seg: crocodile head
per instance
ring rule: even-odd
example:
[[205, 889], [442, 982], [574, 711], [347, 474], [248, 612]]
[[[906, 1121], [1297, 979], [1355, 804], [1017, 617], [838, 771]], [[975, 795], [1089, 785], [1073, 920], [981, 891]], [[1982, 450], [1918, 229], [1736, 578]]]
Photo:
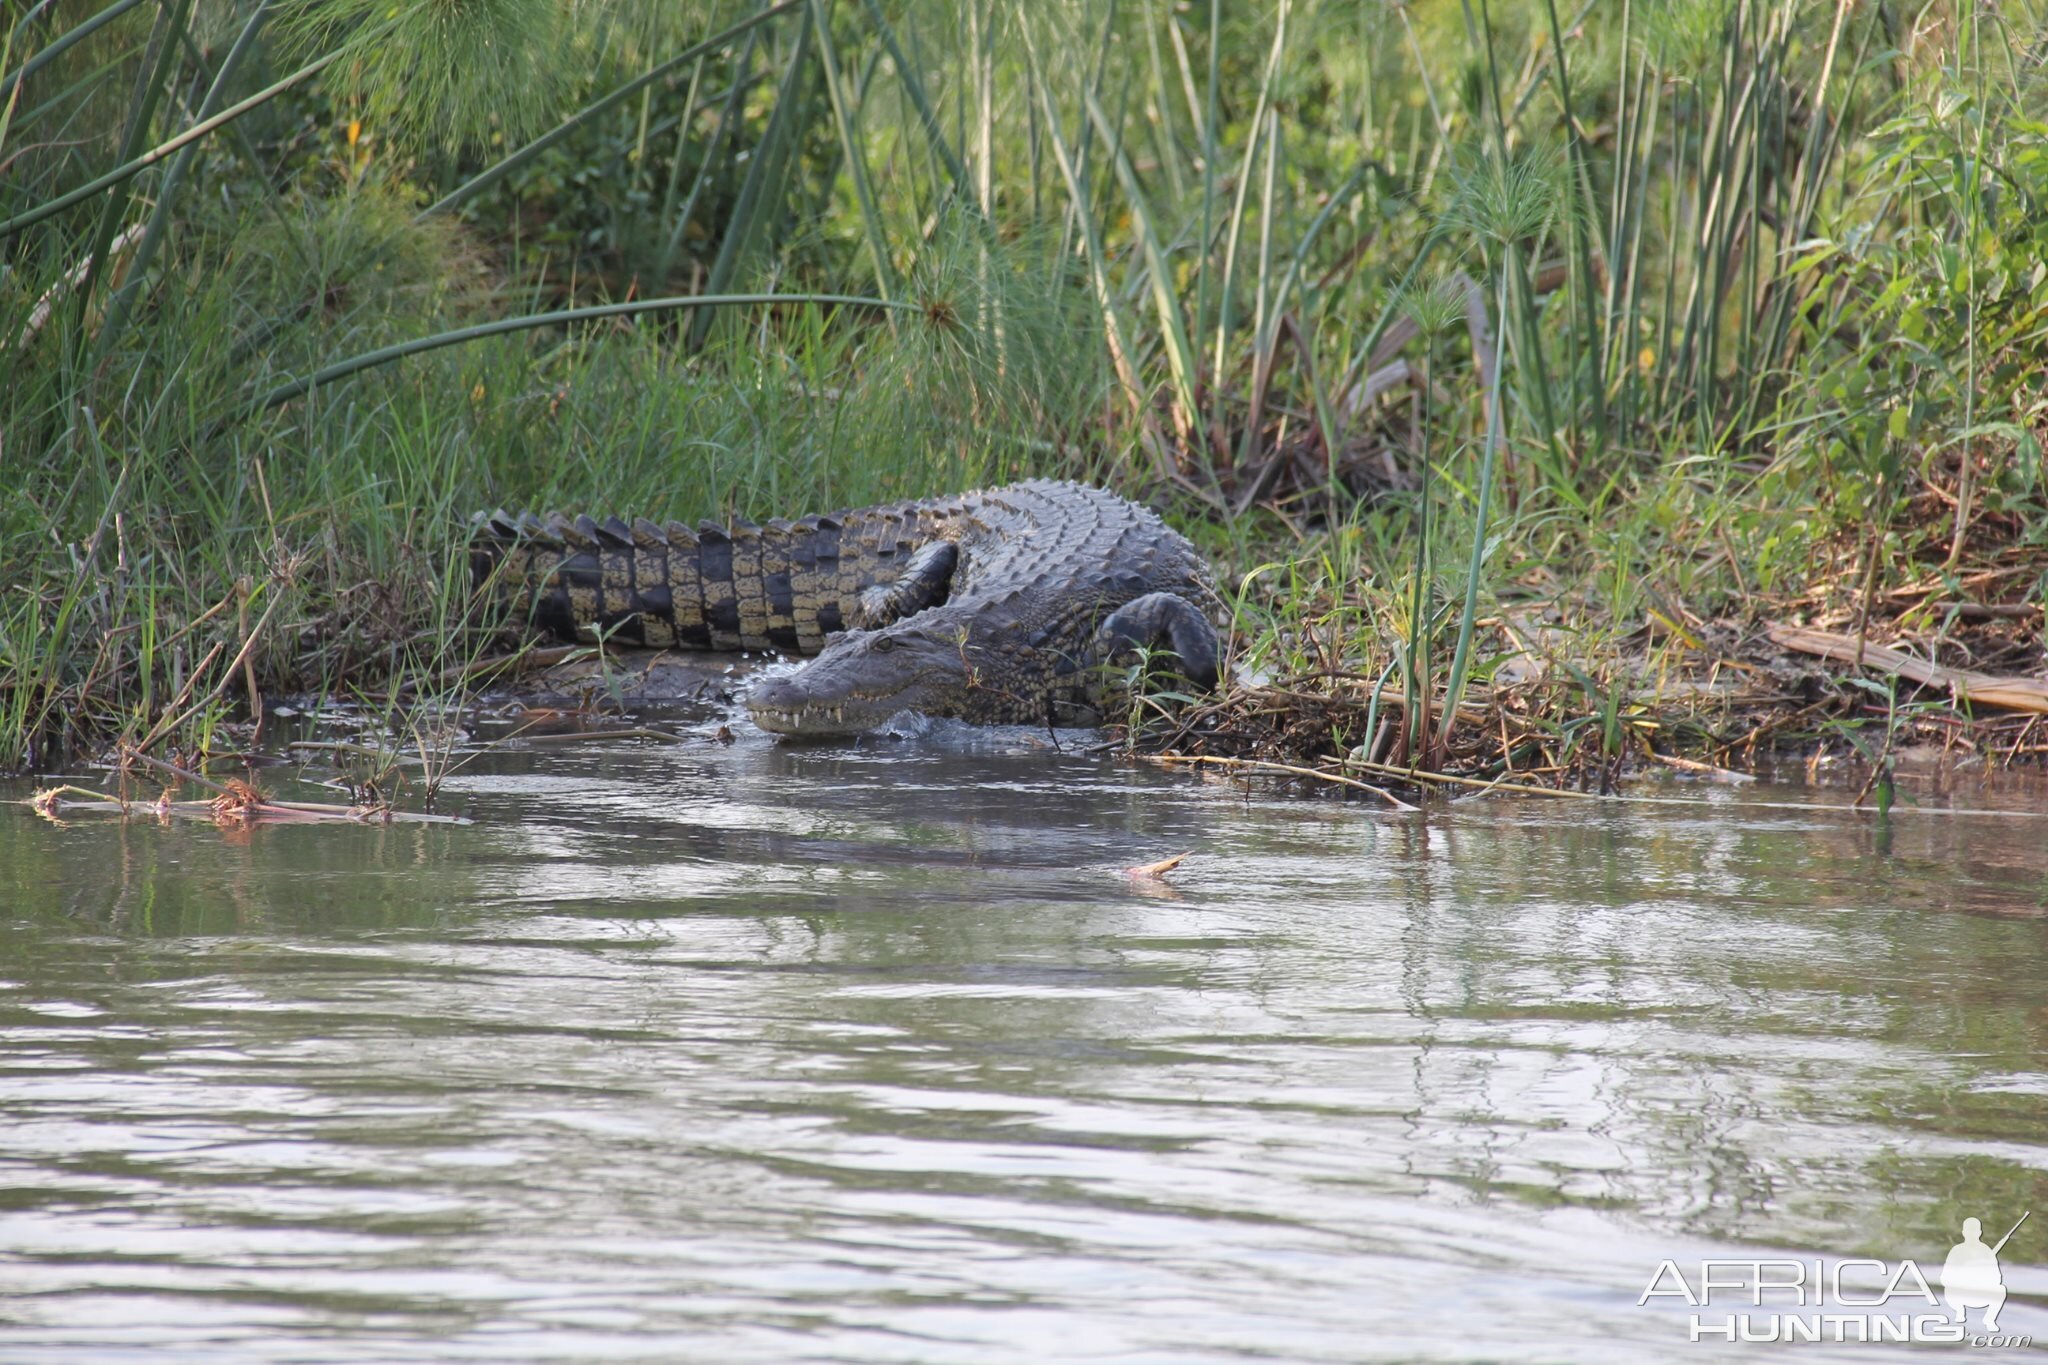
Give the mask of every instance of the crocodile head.
[[975, 691], [966, 657], [971, 647], [960, 630], [944, 631], [906, 622], [883, 629], [851, 631], [834, 637], [814, 659], [796, 673], [759, 682], [744, 700], [754, 720], [763, 730], [790, 736], [827, 737], [851, 735], [875, 728], [900, 711], [911, 709], [938, 716], [967, 716], [972, 708], [971, 696]]

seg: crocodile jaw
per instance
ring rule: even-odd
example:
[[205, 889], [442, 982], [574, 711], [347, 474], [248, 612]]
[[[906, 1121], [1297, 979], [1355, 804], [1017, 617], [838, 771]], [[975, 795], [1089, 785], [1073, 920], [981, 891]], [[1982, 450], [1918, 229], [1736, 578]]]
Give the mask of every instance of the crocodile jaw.
[[[811, 738], [846, 737], [874, 729], [908, 708], [936, 715], [958, 714], [957, 691], [965, 685], [966, 675], [957, 651], [936, 647], [905, 632], [856, 632], [837, 638], [824, 652], [796, 673], [759, 682], [744, 700], [753, 720], [761, 729], [780, 735]], [[888, 650], [876, 650], [873, 642], [884, 633], [897, 636]]]
[[892, 704], [886, 700], [854, 698], [834, 704], [806, 699], [790, 699], [777, 692], [764, 696], [765, 685], [745, 700], [753, 722], [761, 729], [778, 735], [809, 738], [848, 737], [877, 727], [908, 706]]

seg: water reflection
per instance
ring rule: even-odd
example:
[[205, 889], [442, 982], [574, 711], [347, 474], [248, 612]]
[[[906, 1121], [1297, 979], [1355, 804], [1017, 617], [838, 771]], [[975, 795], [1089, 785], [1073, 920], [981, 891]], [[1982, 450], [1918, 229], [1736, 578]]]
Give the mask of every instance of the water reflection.
[[[489, 755], [450, 782], [473, 827], [212, 829], [0, 818], [0, 1277], [0, 1356], [97, 1359], [156, 1350], [214, 1359], [573, 1358], [833, 1359], [1658, 1358], [1684, 1333], [1635, 1299], [1660, 1260], [1763, 1246], [1940, 1261], [1962, 1217], [2048, 1209], [2048, 841], [2014, 821], [1897, 816], [1888, 835], [1829, 813], [1751, 809], [1718, 792], [1714, 809], [1487, 802], [1417, 817], [1263, 798], [1013, 736], [971, 745], [605, 747]], [[2006, 1327], [2048, 1338], [2048, 1243], [2025, 1231], [2008, 1250]], [[1191, 849], [1167, 896], [1145, 896], [1118, 869]]]

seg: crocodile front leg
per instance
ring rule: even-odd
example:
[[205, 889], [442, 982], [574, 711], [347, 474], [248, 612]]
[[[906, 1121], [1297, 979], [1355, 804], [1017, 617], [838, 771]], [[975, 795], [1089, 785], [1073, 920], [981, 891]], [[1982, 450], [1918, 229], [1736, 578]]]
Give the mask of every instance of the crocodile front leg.
[[901, 574], [891, 580], [873, 584], [859, 593], [857, 613], [849, 624], [860, 629], [878, 629], [945, 602], [949, 596], [959, 554], [958, 546], [949, 540], [938, 540], [918, 548], [910, 557]]
[[1168, 592], [1156, 592], [1137, 597], [1110, 614], [1097, 629], [1096, 642], [1097, 656], [1108, 663], [1134, 663], [1136, 650], [1166, 651], [1178, 657], [1180, 674], [1203, 691], [1214, 687], [1222, 674], [1222, 646], [1212, 625], [1200, 609], [1184, 598]]

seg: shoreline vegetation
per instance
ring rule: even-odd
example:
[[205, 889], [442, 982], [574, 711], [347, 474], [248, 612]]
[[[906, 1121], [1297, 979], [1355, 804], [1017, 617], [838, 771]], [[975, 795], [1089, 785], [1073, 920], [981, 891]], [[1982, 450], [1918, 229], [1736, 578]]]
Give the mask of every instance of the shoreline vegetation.
[[510, 633], [469, 581], [469, 520], [492, 507], [763, 520], [1051, 475], [1099, 483], [1159, 507], [1213, 558], [1233, 637], [1234, 681], [1216, 696], [1140, 703], [1124, 721], [1128, 751], [1377, 800], [1544, 786], [1603, 792], [1645, 765], [1723, 781], [1775, 757], [1846, 761], [1864, 799], [1887, 805], [1901, 759], [2037, 766], [2048, 753], [2048, 478], [2048, 7], [1787, 0], [1589, 0], [1508, 7], [1475, 0], [1082, 0], [478, 1], [262, 0], [14, 4], [0, 26], [0, 773], [113, 755], [126, 780], [243, 762], [281, 698], [339, 701], [378, 742], [320, 751], [375, 810], [400, 756], [445, 767], [465, 704], [553, 653]]

